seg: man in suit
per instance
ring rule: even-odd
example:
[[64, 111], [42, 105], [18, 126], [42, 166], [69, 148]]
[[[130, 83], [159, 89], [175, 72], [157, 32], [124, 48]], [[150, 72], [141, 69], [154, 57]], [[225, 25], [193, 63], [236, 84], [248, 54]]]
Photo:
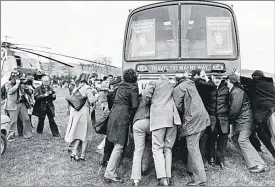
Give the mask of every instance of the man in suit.
[[187, 169], [189, 173], [193, 175], [193, 180], [187, 183], [187, 186], [192, 186], [205, 185], [206, 181], [206, 176], [202, 157], [199, 146], [199, 142], [201, 137], [205, 130], [210, 124], [210, 119], [208, 114], [205, 108], [202, 100], [197, 90], [194, 82], [188, 78], [188, 72], [177, 75], [178, 82], [173, 92], [173, 96], [176, 106], [181, 118], [182, 126], [177, 130], [179, 131], [178, 138], [186, 138], [188, 153], [188, 162]]
[[150, 82], [146, 87], [144, 94], [144, 100], [146, 105], [151, 104], [150, 109], [150, 130], [152, 133], [152, 149], [155, 166], [158, 182], [159, 180], [159, 185], [163, 185], [167, 186], [170, 184], [171, 178], [172, 154], [172, 148], [175, 142], [177, 134], [177, 126], [175, 125], [180, 125], [181, 123], [179, 116], [172, 97], [172, 94], [174, 86], [165, 76], [161, 76], [160, 80]]

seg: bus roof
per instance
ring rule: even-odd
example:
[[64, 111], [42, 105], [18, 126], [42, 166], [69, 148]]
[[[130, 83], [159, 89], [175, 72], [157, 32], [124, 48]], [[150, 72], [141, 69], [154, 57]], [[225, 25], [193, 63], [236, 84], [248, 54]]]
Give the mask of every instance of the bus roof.
[[163, 1], [155, 3], [144, 5], [134, 9], [130, 10], [129, 9], [129, 14], [131, 14], [135, 12], [150, 8], [158, 6], [169, 5], [177, 3], [190, 3], [203, 4], [220, 6], [226, 8], [232, 9], [232, 4], [231, 6], [227, 4], [215, 1], [209, 0], [180, 0], [182, 1], [176, 0], [169, 0], [167, 1]]

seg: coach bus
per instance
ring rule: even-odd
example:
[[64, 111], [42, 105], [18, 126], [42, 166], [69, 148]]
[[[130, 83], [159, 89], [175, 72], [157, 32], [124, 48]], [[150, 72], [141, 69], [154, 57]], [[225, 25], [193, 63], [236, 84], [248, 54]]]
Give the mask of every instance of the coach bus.
[[225, 70], [225, 76], [232, 72], [234, 67], [240, 69], [241, 64], [240, 57], [240, 49], [238, 29], [235, 15], [231, 6], [222, 3], [199, 0], [201, 1], [168, 1], [156, 3], [140, 7], [130, 11], [126, 25], [123, 46], [122, 70], [133, 68], [139, 73], [139, 87], [141, 91], [149, 81], [158, 79], [163, 73], [172, 80], [176, 73], [180, 73], [184, 70], [190, 71], [197, 68], [204, 69], [208, 74], [213, 70]]

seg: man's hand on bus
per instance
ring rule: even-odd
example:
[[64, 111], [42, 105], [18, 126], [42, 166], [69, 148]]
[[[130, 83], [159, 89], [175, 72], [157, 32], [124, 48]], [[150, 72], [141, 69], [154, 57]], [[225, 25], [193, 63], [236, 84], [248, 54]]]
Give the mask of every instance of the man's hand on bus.
[[237, 75], [238, 76], [240, 76], [240, 73], [237, 67], [234, 67], [233, 71], [231, 72]]
[[207, 83], [209, 80], [208, 76], [206, 75], [205, 74], [204, 79]]

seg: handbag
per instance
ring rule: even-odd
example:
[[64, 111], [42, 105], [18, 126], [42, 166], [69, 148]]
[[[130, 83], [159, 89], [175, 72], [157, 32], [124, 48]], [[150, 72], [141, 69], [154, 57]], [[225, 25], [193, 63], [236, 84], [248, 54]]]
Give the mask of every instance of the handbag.
[[107, 135], [107, 126], [109, 118], [111, 112], [114, 107], [114, 105], [109, 112], [107, 116], [104, 117], [104, 115], [101, 119], [100, 121], [99, 119], [99, 122], [93, 124], [93, 126], [95, 130], [96, 133], [104, 135]]
[[80, 92], [79, 93], [79, 89], [78, 88], [75, 92], [70, 95], [66, 97], [67, 102], [68, 100], [69, 105], [73, 107], [74, 109], [78, 111], [83, 107], [86, 102], [87, 98], [87, 96], [82, 96]]

